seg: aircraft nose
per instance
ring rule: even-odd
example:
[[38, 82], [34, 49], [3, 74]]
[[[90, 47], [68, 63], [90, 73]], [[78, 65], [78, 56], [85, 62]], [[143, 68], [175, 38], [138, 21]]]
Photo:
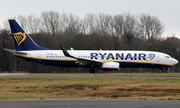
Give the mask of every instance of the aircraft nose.
[[178, 63], [178, 60], [177, 60], [173, 58], [172, 59], [172, 64], [175, 65]]

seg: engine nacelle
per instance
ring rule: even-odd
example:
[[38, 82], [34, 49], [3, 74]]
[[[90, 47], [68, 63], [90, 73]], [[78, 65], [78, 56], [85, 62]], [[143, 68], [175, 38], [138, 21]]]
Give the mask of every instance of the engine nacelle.
[[103, 71], [108, 71], [119, 70], [119, 66], [120, 64], [119, 63], [111, 62], [105, 62], [107, 63], [103, 63], [102, 67]]

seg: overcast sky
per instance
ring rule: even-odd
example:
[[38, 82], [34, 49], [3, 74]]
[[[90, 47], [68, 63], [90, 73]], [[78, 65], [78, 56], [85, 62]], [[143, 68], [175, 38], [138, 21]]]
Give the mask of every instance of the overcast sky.
[[46, 11], [57, 11], [61, 13], [63, 12], [68, 13], [72, 13], [81, 17], [82, 19], [88, 13], [95, 13], [93, 14], [104, 13], [113, 15], [116, 14], [121, 14], [125, 12], [129, 12], [134, 15], [139, 15], [142, 13], [149, 13], [150, 15], [157, 16], [160, 20], [165, 26], [165, 31], [163, 35], [166, 36], [173, 35], [171, 34], [176, 34], [176, 36], [180, 38], [180, 26], [179, 28], [180, 20], [180, 0], [0, 0], [0, 28], [3, 28], [2, 23], [5, 19], [20, 15], [26, 15], [35, 14], [36, 16], [40, 15], [41, 12]]

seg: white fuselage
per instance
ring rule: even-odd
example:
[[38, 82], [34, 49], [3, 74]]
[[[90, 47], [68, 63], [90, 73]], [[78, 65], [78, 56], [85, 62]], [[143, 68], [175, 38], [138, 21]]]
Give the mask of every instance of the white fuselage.
[[[82, 58], [86, 59], [95, 60], [106, 62], [115, 62], [120, 63], [120, 68], [126, 67], [130, 67], [147, 68], [145, 67], [154, 68], [164, 68], [172, 66], [178, 63], [179, 62], [175, 59], [164, 53], [157, 52], [151, 51], [109, 51], [89, 50], [67, 50], [69, 53], [70, 54], [78, 58]], [[37, 62], [48, 65], [59, 66], [75, 67], [80, 66], [80, 65], [76, 63], [77, 60], [73, 58], [67, 57], [65, 56], [61, 50], [38, 50], [34, 51], [20, 51], [28, 54], [26, 55], [24, 55], [14, 54], [18, 57], [31, 61]]]

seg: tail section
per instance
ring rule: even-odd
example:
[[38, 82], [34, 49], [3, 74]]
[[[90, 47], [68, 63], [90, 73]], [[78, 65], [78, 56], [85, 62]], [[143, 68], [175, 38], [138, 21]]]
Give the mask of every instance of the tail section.
[[26, 34], [26, 33], [15, 20], [9, 20], [10, 28], [11, 28], [12, 36], [14, 41], [15, 47], [17, 51], [21, 51], [36, 50], [50, 50], [50, 49], [42, 47], [38, 45], [32, 40], [28, 34]]

